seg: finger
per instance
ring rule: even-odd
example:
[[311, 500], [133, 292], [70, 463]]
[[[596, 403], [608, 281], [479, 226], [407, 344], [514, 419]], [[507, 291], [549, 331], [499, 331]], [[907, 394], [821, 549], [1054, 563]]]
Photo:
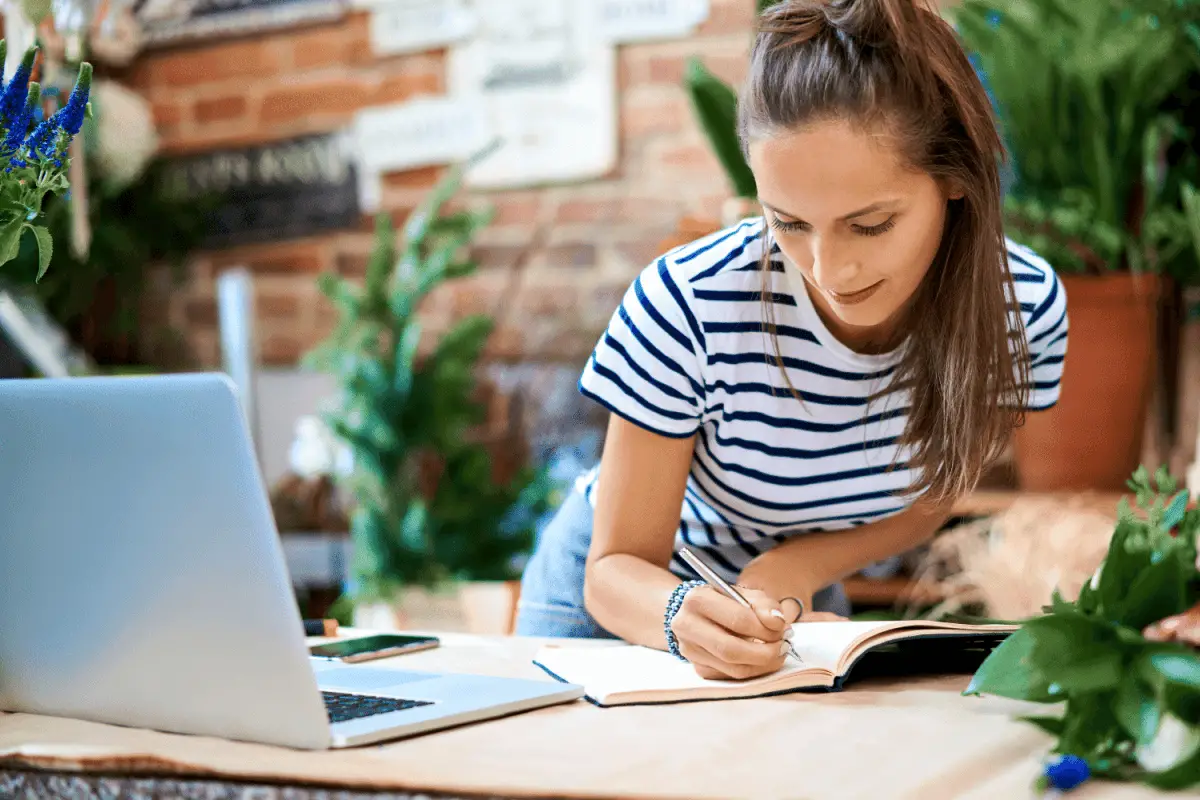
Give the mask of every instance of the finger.
[[742, 594], [751, 604], [761, 623], [769, 629], [781, 632], [788, 627], [789, 621], [784, 612], [780, 603], [762, 591], [753, 589], [745, 589]]
[[745, 680], [774, 672], [783, 667], [783, 657], [776, 663], [769, 663], [758, 665], [734, 664], [723, 662], [699, 644], [691, 643], [686, 644], [680, 643], [680, 652], [692, 665], [697, 674], [701, 677], [710, 680]]
[[777, 641], [781, 638], [781, 631], [765, 626], [754, 609], [747, 609], [735, 601], [712, 590], [690, 592], [684, 602], [691, 602], [698, 615], [713, 621], [728, 631], [744, 638], [757, 639], [768, 642]]
[[[756, 641], [736, 636], [706, 617], [691, 616], [683, 621], [683, 635], [691, 644], [699, 646], [712, 656], [719, 668], [730, 666], [770, 667], [777, 664], [781, 665], [784, 656], [788, 651], [785, 643], [778, 641]], [[677, 638], [682, 636], [677, 630]]]

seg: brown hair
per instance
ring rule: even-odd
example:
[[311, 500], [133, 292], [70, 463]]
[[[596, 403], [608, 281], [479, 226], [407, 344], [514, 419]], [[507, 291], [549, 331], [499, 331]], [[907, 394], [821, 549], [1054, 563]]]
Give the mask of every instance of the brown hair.
[[[939, 252], [909, 305], [903, 329], [904, 352], [884, 393], [902, 388], [911, 392], [907, 427], [899, 442], [908, 449], [915, 480], [910, 489], [941, 501], [972, 491], [988, 463], [1004, 449], [1013, 428], [1020, 424], [1029, 388], [1029, 356], [1004, 242], [999, 166], [1005, 155], [986, 92], [950, 26], [919, 0], [784, 0], [762, 13], [747, 82], [739, 102], [739, 132], [744, 150], [754, 139], [796, 129], [812, 122], [837, 119], [889, 130], [908, 165], [965, 194], [950, 202]], [[786, 380], [767, 289], [770, 278], [770, 246], [763, 248], [764, 309], [778, 364]]]

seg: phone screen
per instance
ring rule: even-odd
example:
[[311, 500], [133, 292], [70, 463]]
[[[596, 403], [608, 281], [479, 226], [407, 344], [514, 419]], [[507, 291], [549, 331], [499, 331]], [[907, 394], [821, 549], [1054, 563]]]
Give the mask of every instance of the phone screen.
[[437, 637], [393, 634], [380, 634], [317, 645], [310, 648], [311, 654], [318, 657], [352, 660], [375, 655], [381, 657], [407, 651], [426, 649], [436, 646], [438, 642]]

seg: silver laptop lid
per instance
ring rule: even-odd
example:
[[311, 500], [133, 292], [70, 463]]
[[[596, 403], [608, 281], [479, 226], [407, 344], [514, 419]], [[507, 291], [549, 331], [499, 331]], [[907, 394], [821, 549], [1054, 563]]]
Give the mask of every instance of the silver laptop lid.
[[0, 709], [64, 716], [135, 726], [310, 748], [329, 746], [329, 724], [312, 670], [269, 503], [233, 384], [220, 374], [0, 380]]

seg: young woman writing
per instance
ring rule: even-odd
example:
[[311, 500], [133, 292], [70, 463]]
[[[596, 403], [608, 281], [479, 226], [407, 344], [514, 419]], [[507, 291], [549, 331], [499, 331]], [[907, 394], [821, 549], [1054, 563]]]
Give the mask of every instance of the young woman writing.
[[[1025, 415], [1057, 402], [1067, 342], [1066, 294], [1049, 264], [1003, 235], [999, 167], [1003, 152], [987, 96], [949, 25], [913, 0], [783, 0], [762, 16], [738, 110], [742, 143], [757, 183], [763, 215], [672, 251], [645, 269], [633, 283], [583, 372], [580, 390], [612, 411], [601, 464], [579, 484], [546, 530], [524, 576], [517, 631], [527, 635], [613, 637], [674, 652], [707, 677], [748, 678], [780, 668], [790, 622], [822, 619], [835, 609], [841, 579], [877, 561], [908, 550], [931, 538]], [[753, 612], [700, 583], [677, 551], [693, 548], [752, 602]]]

